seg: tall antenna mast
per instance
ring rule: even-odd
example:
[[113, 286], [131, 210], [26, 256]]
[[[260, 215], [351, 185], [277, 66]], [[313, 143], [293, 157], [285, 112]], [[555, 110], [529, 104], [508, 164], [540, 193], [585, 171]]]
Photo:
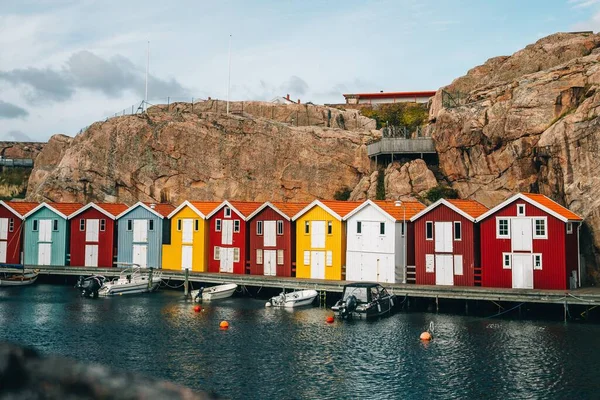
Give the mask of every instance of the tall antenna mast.
[[145, 88], [144, 109], [147, 109], [148, 91], [148, 86], [149, 68], [150, 48], [150, 43], [148, 40], [147, 47], [147, 64], [146, 69], [145, 84]]
[[229, 52], [228, 71], [228, 77], [227, 96], [226, 110], [227, 116], [229, 113], [229, 99], [230, 93], [231, 63], [231, 40], [232, 36], [230, 33], [229, 42]]

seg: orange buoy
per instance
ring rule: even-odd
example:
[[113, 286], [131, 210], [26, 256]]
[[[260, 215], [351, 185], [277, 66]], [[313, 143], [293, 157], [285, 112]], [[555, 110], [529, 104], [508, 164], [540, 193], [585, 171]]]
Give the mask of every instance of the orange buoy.
[[229, 327], [229, 323], [226, 321], [221, 321], [220, 326], [221, 329], [228, 329]]
[[427, 331], [426, 331], [422, 333], [421, 332], [420, 338], [421, 340], [426, 341], [430, 341], [432, 339], [432, 335]]
[[203, 308], [199, 305], [197, 305], [194, 307], [194, 311], [196, 312], [200, 312], [202, 309]]
[[328, 323], [332, 323], [334, 322], [334, 318], [333, 316], [329, 316], [326, 318], [326, 322]]

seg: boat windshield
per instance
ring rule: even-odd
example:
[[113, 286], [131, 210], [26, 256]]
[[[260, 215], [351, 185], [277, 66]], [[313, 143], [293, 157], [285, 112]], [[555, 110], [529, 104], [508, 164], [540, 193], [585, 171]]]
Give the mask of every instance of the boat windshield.
[[363, 287], [346, 287], [343, 298], [343, 301], [346, 301], [348, 297], [352, 295], [356, 297], [356, 299], [360, 302], [368, 302], [367, 292], [367, 288]]

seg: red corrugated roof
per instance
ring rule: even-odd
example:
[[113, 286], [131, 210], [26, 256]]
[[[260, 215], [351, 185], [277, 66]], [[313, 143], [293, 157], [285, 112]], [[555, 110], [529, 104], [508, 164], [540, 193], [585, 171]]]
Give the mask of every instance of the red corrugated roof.
[[287, 216], [291, 218], [300, 211], [310, 203], [294, 202], [272, 202], [273, 205]]
[[413, 92], [393, 92], [367, 93], [347, 94], [343, 94], [344, 97], [361, 98], [402, 98], [425, 97], [431, 97], [435, 95], [436, 91], [417, 91]]
[[363, 203], [364, 202], [358, 201], [342, 201], [326, 200], [322, 200], [321, 203], [329, 208], [343, 218], [347, 214]]
[[152, 204], [154, 204], [154, 208], [153, 208], [156, 212], [164, 217], [166, 217], [176, 208], [170, 204], [166, 203], [153, 203], [147, 202], [149, 203], [143, 203], [150, 208], [152, 208]]
[[39, 205], [39, 203], [33, 202], [23, 202], [11, 201], [7, 201], [6, 204], [19, 214], [23, 216], [32, 210]]
[[242, 214], [243, 217], [246, 217], [253, 213], [254, 211], [264, 203], [260, 202], [254, 202], [234, 201], [230, 201], [229, 203]]
[[583, 219], [568, 209], [559, 204], [542, 194], [522, 193], [523, 195], [558, 214], [569, 220], [581, 221]]
[[374, 203], [385, 211], [393, 217], [398, 221], [402, 221], [404, 218], [408, 220], [418, 213], [425, 209], [427, 207], [425, 205], [417, 201], [402, 201], [400, 206], [396, 206], [394, 201], [374, 201]]
[[64, 203], [60, 202], [62, 203], [45, 203], [49, 206], [60, 212], [65, 215], [68, 216], [83, 207], [83, 204], [79, 203]]
[[191, 204], [206, 217], [209, 214], [217, 207], [222, 203], [220, 202], [198, 201], [190, 201], [190, 205]]
[[115, 217], [123, 212], [128, 209], [128, 205], [121, 203], [94, 203], [94, 204]]
[[447, 199], [447, 201], [453, 205], [466, 213], [472, 217], [476, 218], [488, 211], [489, 209], [480, 203], [474, 200]]

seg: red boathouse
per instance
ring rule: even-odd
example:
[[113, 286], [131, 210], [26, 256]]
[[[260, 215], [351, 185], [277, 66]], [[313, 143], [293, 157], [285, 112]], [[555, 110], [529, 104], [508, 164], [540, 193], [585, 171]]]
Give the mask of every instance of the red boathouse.
[[248, 216], [248, 226], [250, 274], [291, 277], [295, 275], [294, 265], [295, 261], [295, 223], [290, 219], [309, 204], [308, 203], [266, 202]]
[[545, 196], [538, 194], [518, 193], [478, 218], [481, 229], [482, 284], [486, 287], [518, 288], [531, 289], [572, 289], [580, 286], [580, 270], [579, 229], [582, 223], [582, 218]]
[[246, 223], [247, 217], [263, 204], [259, 202], [225, 201], [206, 216], [209, 223], [208, 258], [208, 271], [241, 274], [246, 274], [245, 268], [247, 253], [247, 240]]
[[76, 211], [69, 216], [70, 224], [70, 266], [99, 267], [113, 267], [116, 254], [117, 236], [115, 218], [129, 207], [127, 205], [118, 203], [90, 203]]
[[22, 264], [22, 254], [23, 232], [22, 228], [23, 216], [39, 205], [39, 203], [25, 202], [0, 201], [0, 264]]
[[474, 200], [440, 199], [410, 219], [414, 224], [415, 260], [416, 284], [425, 285], [443, 285], [476, 286], [476, 269], [479, 270], [480, 263], [479, 250], [479, 228], [475, 221], [477, 217], [488, 211], [486, 207]]

